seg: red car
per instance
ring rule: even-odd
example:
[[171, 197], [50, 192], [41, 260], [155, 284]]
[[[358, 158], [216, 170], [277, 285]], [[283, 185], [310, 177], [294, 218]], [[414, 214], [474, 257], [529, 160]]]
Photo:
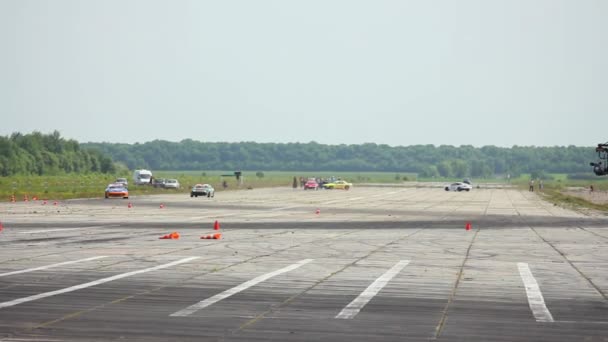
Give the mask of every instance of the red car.
[[317, 190], [318, 190], [319, 186], [317, 182], [313, 179], [311, 179], [307, 181], [304, 186], [304, 190], [312, 189]]
[[111, 183], [113, 184], [109, 184], [105, 191], [105, 198], [116, 197], [121, 197], [125, 199], [128, 199], [129, 195], [128, 189], [121, 183]]

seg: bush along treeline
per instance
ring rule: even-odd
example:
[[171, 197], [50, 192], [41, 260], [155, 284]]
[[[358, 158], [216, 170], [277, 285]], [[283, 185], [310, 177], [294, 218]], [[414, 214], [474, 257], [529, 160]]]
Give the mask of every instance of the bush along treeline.
[[81, 147], [78, 141], [63, 139], [57, 130], [50, 134], [43, 134], [39, 132], [28, 134], [14, 133], [10, 136], [0, 137], [0, 176], [27, 175], [54, 175], [70, 173], [116, 173], [116, 168], [111, 157], [99, 151]]
[[115, 161], [123, 163], [130, 169], [145, 168], [156, 170], [239, 170], [314, 171], [409, 172], [416, 173], [423, 177], [491, 177], [498, 174], [516, 177], [522, 174], [530, 174], [539, 176], [550, 173], [591, 173], [589, 162], [596, 159], [594, 148], [590, 147], [561, 146], [549, 147], [526, 147], [516, 146], [509, 148], [486, 146], [478, 148], [471, 146], [430, 145], [400, 146], [395, 147], [370, 143], [355, 145], [325, 145], [314, 142], [306, 143], [266, 143], [244, 142], [237, 143], [203, 142], [187, 139], [179, 142], [157, 140], [141, 144], [99, 143], [86, 143], [81, 145], [87, 148], [94, 148], [112, 157]]

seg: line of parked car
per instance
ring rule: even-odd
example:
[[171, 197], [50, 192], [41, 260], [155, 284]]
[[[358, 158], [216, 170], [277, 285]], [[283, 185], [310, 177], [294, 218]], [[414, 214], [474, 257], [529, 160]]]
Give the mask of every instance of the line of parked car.
[[[336, 180], [332, 182], [317, 182], [315, 178], [310, 178], [304, 183], [303, 190], [334, 189], [339, 189], [348, 190], [352, 188], [353, 184], [343, 180]], [[126, 178], [117, 178], [115, 182], [108, 185], [105, 190], [105, 198], [117, 197], [126, 199], [129, 198], [128, 186], [128, 182]], [[195, 184], [190, 191], [190, 197], [214, 197], [215, 193], [215, 189], [209, 184]], [[180, 182], [176, 179], [166, 179], [162, 178], [158, 179], [152, 178], [150, 184], [156, 188], [175, 189], [180, 189]], [[469, 180], [466, 179], [462, 182], [457, 182], [449, 184], [444, 187], [445, 191], [469, 191], [473, 188]]]
[[[126, 178], [117, 178], [114, 182], [108, 185], [105, 190], [105, 198], [122, 198], [129, 199], [128, 182]], [[214, 197], [215, 193], [215, 189], [209, 184], [196, 184], [191, 188], [190, 197], [206, 196], [207, 197]], [[175, 189], [180, 189], [181, 185], [177, 179], [166, 179], [162, 178], [158, 179], [152, 178], [150, 183], [154, 188]]]
[[352, 183], [347, 182], [343, 180], [338, 180], [331, 182], [326, 182], [318, 183], [316, 179], [311, 178], [306, 181], [303, 187], [304, 190], [309, 190], [328, 189], [330, 190], [335, 189], [339, 189], [348, 190], [352, 187]]

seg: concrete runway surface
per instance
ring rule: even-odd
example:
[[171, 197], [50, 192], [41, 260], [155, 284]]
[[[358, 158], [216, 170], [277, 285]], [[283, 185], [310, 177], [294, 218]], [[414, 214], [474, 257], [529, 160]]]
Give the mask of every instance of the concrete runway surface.
[[[44, 204], [40, 202], [0, 203], [0, 220], [5, 228], [0, 234], [0, 341], [476, 341], [608, 341], [608, 219], [604, 216], [578, 213], [543, 202], [538, 194], [509, 189], [475, 189], [470, 192], [446, 192], [441, 189], [385, 187], [356, 187], [350, 191], [330, 190], [308, 191], [279, 188], [220, 192], [213, 198], [190, 198], [188, 193], [115, 199], [83, 199]], [[220, 223], [221, 240], [199, 239], [212, 233], [215, 220]], [[179, 240], [158, 239], [174, 231], [180, 234]], [[473, 229], [464, 230], [468, 221]]]

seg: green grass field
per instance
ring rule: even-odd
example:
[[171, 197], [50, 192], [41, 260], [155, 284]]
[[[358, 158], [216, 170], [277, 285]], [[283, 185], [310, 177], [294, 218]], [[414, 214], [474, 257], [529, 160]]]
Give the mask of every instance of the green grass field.
[[[243, 171], [243, 179], [242, 184], [238, 184], [232, 171], [158, 171], [154, 173], [155, 178], [177, 178], [181, 185], [181, 190], [156, 189], [150, 186], [129, 186], [130, 195], [148, 194], [174, 192], [179, 193], [188, 193], [191, 186], [197, 183], [208, 183], [214, 186], [217, 191], [224, 191], [222, 184], [224, 180], [228, 184], [227, 191], [243, 188], [260, 188], [265, 187], [292, 186], [293, 178], [319, 178], [339, 177], [355, 184], [366, 183], [400, 183], [408, 181], [433, 182], [442, 182], [446, 183], [463, 180], [452, 178], [418, 178], [416, 174], [408, 173], [382, 172], [310, 172], [264, 171], [262, 175], [255, 171]], [[26, 194], [29, 199], [36, 197], [43, 199], [96, 198], [104, 197], [104, 188], [118, 177], [126, 177], [131, 183], [132, 179], [131, 174], [121, 174], [112, 176], [100, 174], [85, 174], [81, 175], [45, 176], [22, 176], [0, 177], [0, 200], [9, 201], [14, 194], [16, 201], [22, 201]], [[551, 175], [552, 180], [545, 180], [546, 189], [560, 190], [566, 187], [589, 187], [592, 183], [597, 190], [608, 190], [608, 177], [598, 177], [591, 180], [570, 180], [563, 174]], [[529, 175], [522, 175], [509, 181], [503, 177], [498, 177], [486, 179], [472, 179], [474, 184], [495, 183], [511, 184], [524, 188], [528, 185]]]

